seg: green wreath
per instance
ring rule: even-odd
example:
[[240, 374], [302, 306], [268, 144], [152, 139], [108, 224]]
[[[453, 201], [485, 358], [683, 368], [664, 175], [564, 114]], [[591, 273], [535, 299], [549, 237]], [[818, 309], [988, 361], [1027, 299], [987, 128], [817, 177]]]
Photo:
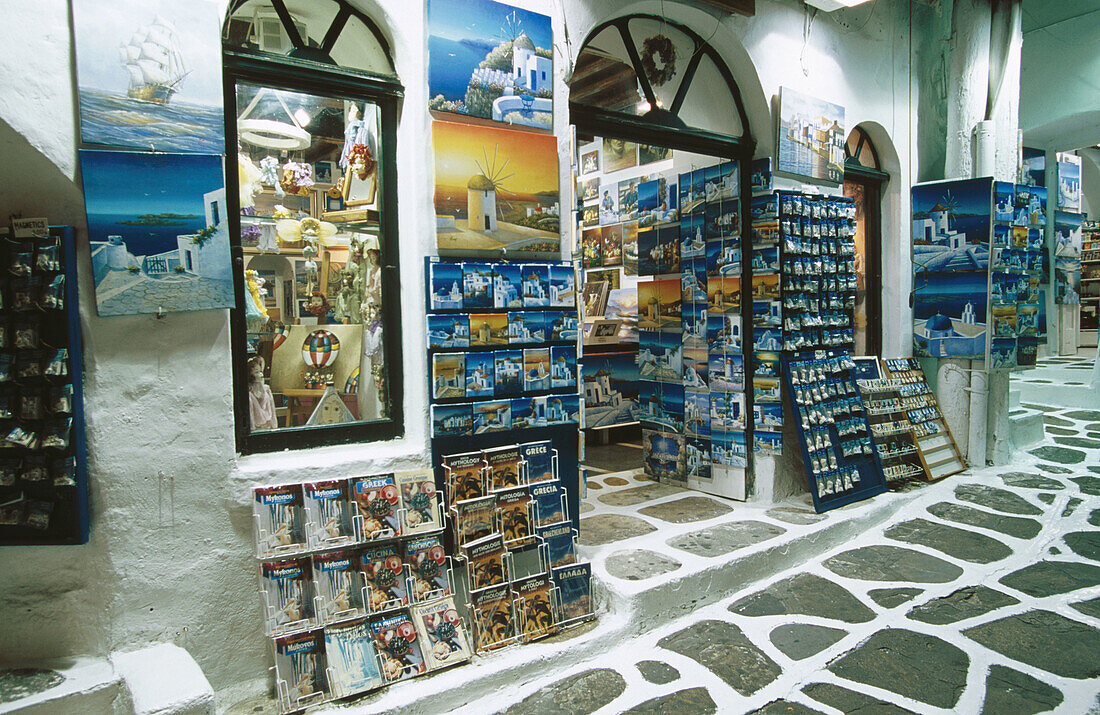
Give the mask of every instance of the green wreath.
[[[642, 52], [640, 57], [643, 70], [653, 86], [658, 87], [664, 85], [674, 76], [676, 69], [676, 52], [671, 39], [663, 35], [655, 35], [644, 40], [642, 44]], [[654, 57], [659, 57], [664, 68], [658, 69]]]

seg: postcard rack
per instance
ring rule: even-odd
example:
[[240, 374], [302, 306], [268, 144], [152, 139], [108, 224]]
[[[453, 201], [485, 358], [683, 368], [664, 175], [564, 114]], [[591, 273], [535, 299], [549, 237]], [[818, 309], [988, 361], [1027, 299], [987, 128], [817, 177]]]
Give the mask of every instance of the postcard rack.
[[818, 513], [871, 497], [887, 491], [879, 455], [872, 442], [870, 424], [853, 376], [854, 364], [846, 350], [831, 350], [783, 354], [783, 378], [788, 395], [809, 490]]
[[0, 282], [0, 382], [8, 383], [0, 398], [0, 414], [7, 451], [0, 463], [0, 545], [37, 544], [82, 544], [88, 542], [90, 526], [83, 390], [82, 342], [80, 325], [76, 251], [73, 228], [65, 225], [31, 230], [18, 226], [0, 242], [0, 256], [8, 267], [9, 277]]
[[934, 481], [964, 471], [968, 466], [940, 410], [919, 361], [915, 358], [883, 359], [885, 378], [894, 382], [899, 395], [913, 405], [906, 413], [912, 425], [912, 433], [921, 463], [929, 480]]

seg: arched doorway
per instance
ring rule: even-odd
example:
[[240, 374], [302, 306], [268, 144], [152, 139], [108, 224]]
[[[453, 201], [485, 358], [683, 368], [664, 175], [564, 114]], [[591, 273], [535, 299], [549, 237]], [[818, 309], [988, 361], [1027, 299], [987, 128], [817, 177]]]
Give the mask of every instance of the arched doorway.
[[[743, 499], [752, 493], [753, 398], [745, 376], [752, 375], [753, 300], [740, 298], [753, 283], [749, 234], [755, 141], [738, 83], [716, 49], [690, 27], [659, 16], [638, 14], [615, 18], [593, 28], [578, 55], [570, 84], [570, 117], [577, 135], [577, 179], [586, 326], [582, 361], [585, 401], [586, 463], [596, 474], [644, 466], [649, 475], [719, 495]], [[605, 325], [612, 339], [600, 340]], [[743, 350], [742, 334], [750, 340]]]
[[881, 201], [883, 188], [890, 176], [882, 170], [878, 151], [866, 130], [857, 125], [848, 136], [845, 147], [844, 195], [853, 199], [856, 207], [856, 260], [857, 290], [855, 310], [855, 342], [854, 355], [880, 355], [882, 347], [882, 247], [881, 242], [882, 224]]

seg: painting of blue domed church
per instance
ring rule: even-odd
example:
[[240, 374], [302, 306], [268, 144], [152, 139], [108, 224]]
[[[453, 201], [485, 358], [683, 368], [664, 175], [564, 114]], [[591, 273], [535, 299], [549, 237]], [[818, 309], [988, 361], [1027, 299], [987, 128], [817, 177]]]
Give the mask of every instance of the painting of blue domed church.
[[429, 84], [429, 109], [483, 118], [505, 123], [551, 129], [553, 124], [553, 54], [552, 31], [549, 17], [488, 0], [431, 0], [428, 10]]
[[233, 307], [235, 303], [232, 275], [222, 157], [217, 155], [122, 152], [83, 150], [80, 155], [97, 310], [101, 316], [190, 311]]
[[912, 188], [912, 256], [915, 273], [938, 271], [987, 271], [989, 264], [989, 246], [992, 227], [992, 187], [990, 178], [921, 184]]
[[973, 271], [954, 273], [918, 273], [914, 278], [914, 317], [913, 338], [915, 355], [925, 357], [984, 358], [986, 351], [988, 294], [988, 278], [986, 273]]

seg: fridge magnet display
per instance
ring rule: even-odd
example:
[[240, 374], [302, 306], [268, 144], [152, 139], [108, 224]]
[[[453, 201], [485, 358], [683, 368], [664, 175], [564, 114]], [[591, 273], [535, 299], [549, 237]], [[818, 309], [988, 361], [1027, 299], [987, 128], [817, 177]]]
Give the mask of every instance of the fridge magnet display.
[[511, 550], [530, 543], [532, 536], [531, 514], [532, 510], [532, 500], [528, 486], [519, 486], [497, 491], [496, 493], [500, 527], [505, 542]]
[[365, 549], [360, 556], [361, 569], [366, 583], [366, 609], [371, 612], [381, 611], [409, 604], [409, 597], [401, 552], [395, 543], [382, 546]]
[[312, 560], [312, 568], [320, 618], [325, 622], [331, 622], [339, 618], [359, 613], [364, 606], [362, 599], [362, 582], [360, 578], [360, 566], [357, 553], [346, 550], [313, 555]]
[[551, 577], [553, 584], [558, 590], [559, 607], [560, 615], [559, 622], [573, 620], [587, 617], [593, 615], [593, 606], [591, 588], [591, 564], [586, 562], [551, 569]]
[[502, 535], [496, 533], [466, 544], [463, 548], [463, 554], [467, 564], [471, 591], [486, 587], [505, 583], [507, 579], [506, 572], [505, 556], [506, 552]]
[[399, 491], [393, 475], [388, 474], [356, 479], [352, 481], [352, 495], [359, 513], [361, 534], [364, 539], [384, 538], [402, 535], [402, 529]]
[[551, 480], [555, 478], [552, 441], [546, 440], [527, 443], [519, 445], [522, 473], [521, 483], [533, 484]]
[[418, 631], [428, 669], [432, 671], [470, 660], [471, 654], [466, 629], [452, 598], [446, 598], [434, 602], [415, 606], [411, 608], [412, 617]]
[[475, 649], [480, 652], [496, 649], [510, 644], [515, 638], [515, 621], [513, 613], [513, 599], [507, 584], [487, 587], [470, 593], [470, 604], [474, 623]]
[[268, 632], [273, 635], [309, 626], [314, 617], [312, 585], [311, 560], [307, 557], [279, 561], [261, 563], [261, 573], [266, 599], [266, 612]]
[[378, 662], [369, 627], [365, 618], [356, 619], [326, 627], [324, 632], [325, 652], [333, 697], [342, 698], [379, 687], [383, 684]]
[[564, 490], [558, 478], [530, 485], [529, 489], [532, 497], [535, 501], [536, 516], [539, 526], [561, 522], [565, 519]]
[[433, 399], [449, 399], [465, 397], [466, 372], [465, 353], [445, 353], [432, 355], [432, 375]]
[[349, 494], [349, 486], [347, 480], [332, 480], [332, 481], [305, 483], [303, 487], [308, 547], [313, 548], [337, 546], [354, 540], [352, 517], [353, 510]]
[[846, 139], [844, 107], [803, 94], [786, 87], [780, 87], [778, 136], [779, 135], [776, 170], [783, 173], [806, 177], [817, 181], [838, 183], [843, 181], [844, 144]]
[[544, 572], [513, 581], [512, 587], [515, 597], [516, 610], [518, 618], [518, 634], [526, 643], [555, 633], [555, 621], [551, 599], [551, 584], [549, 575]]
[[303, 500], [300, 484], [254, 488], [254, 512], [258, 533], [258, 540], [261, 557], [301, 550], [306, 547], [306, 538], [304, 526]]
[[405, 562], [409, 567], [412, 578], [412, 600], [417, 603], [452, 595], [450, 574], [447, 563], [447, 559], [442, 541], [437, 535], [408, 540], [405, 544]]
[[432, 433], [434, 437], [447, 436], [462, 436], [472, 434], [473, 419], [472, 414], [472, 405], [467, 404], [443, 405], [431, 405], [432, 427]]
[[225, 153], [222, 74], [221, 13], [216, 2], [198, 2], [185, 7], [168, 0], [149, 0], [138, 9], [98, 0], [82, 0], [73, 4], [73, 22], [76, 51], [81, 139], [85, 143], [154, 151], [218, 154]]
[[576, 562], [576, 558], [573, 538], [574, 534], [571, 522], [567, 521], [563, 523], [537, 527], [536, 533], [545, 550], [546, 563], [553, 567], [565, 566]]
[[82, 150], [80, 156], [89, 235], [89, 247], [95, 271], [96, 308], [100, 316], [203, 310], [235, 306], [224, 183], [221, 156], [201, 154], [160, 154]]
[[510, 400], [475, 403], [473, 407], [473, 431], [474, 435], [490, 432], [506, 431], [512, 428], [511, 405]]
[[550, 17], [489, 0], [431, 0], [428, 8], [429, 110], [483, 118], [505, 123], [551, 130], [553, 126], [553, 39]]
[[310, 703], [324, 700], [328, 693], [326, 674], [325, 642], [323, 630], [317, 629], [279, 637], [275, 639], [275, 663], [277, 683], [277, 692], [288, 710], [301, 708]]
[[436, 489], [432, 470], [415, 470], [395, 473], [395, 479], [399, 492], [405, 520], [403, 533], [408, 534], [422, 533], [443, 528], [440, 515], [440, 496]]
[[380, 657], [382, 675], [386, 682], [393, 682], [423, 674], [427, 669], [415, 627], [407, 612], [403, 611], [393, 615], [376, 617], [368, 620], [374, 646]]
[[454, 502], [451, 508], [455, 513], [454, 525], [456, 545], [463, 546], [486, 536], [494, 531], [496, 498], [493, 494], [488, 496], [464, 501]]
[[[560, 255], [557, 141], [553, 135], [520, 131], [500, 127], [460, 124], [447, 121], [433, 121], [432, 137], [435, 163], [435, 199], [437, 247], [441, 255], [476, 255], [558, 259]], [[499, 192], [506, 192], [507, 200], [498, 202]]]

